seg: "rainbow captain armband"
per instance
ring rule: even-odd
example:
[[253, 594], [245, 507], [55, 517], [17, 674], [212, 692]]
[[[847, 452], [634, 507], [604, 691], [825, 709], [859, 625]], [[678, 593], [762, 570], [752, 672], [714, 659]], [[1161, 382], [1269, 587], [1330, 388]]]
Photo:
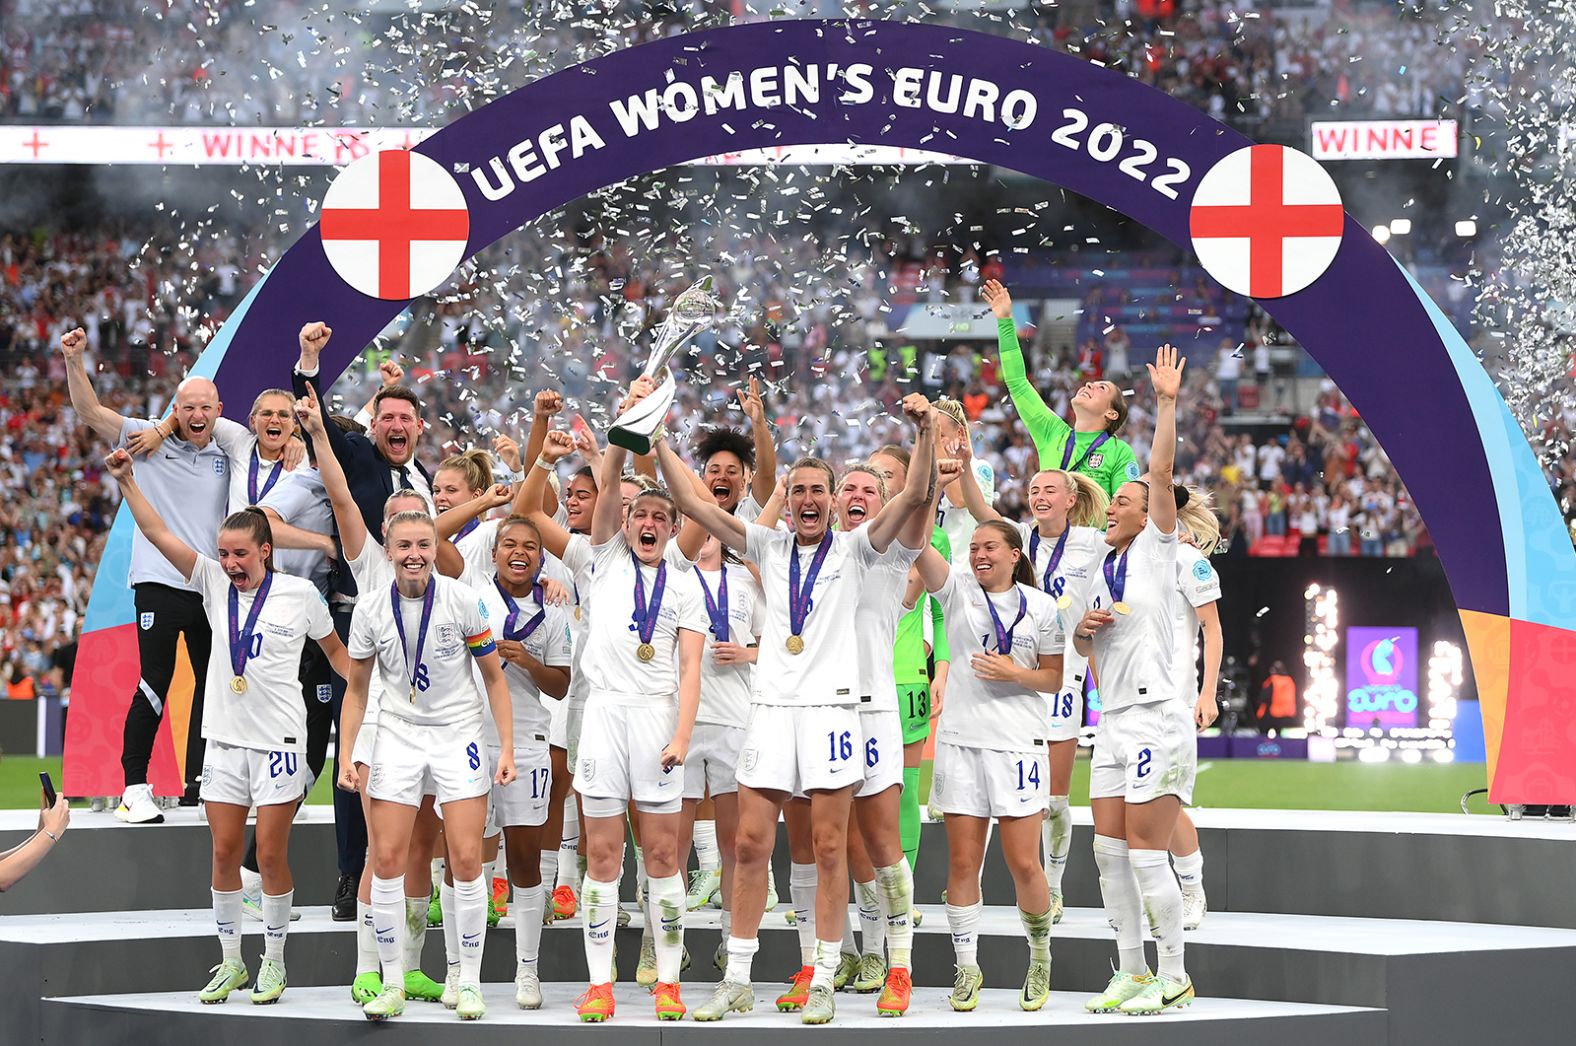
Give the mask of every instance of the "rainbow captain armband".
[[496, 645], [490, 628], [485, 628], [480, 632], [473, 636], [466, 637], [466, 643], [473, 658], [479, 658], [496, 651]]

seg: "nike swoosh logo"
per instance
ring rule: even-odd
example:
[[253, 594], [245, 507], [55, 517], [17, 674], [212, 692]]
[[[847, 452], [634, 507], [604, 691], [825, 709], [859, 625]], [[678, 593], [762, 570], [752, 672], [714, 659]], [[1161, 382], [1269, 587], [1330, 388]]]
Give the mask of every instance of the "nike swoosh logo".
[[390, 928], [375, 929], [375, 933], [379, 935], [389, 935], [394, 932], [392, 927]]
[[1172, 996], [1162, 996], [1162, 1002], [1165, 1007], [1173, 1004], [1188, 994], [1189, 988], [1185, 988]]
[[284, 925], [276, 926], [271, 925], [266, 928], [268, 933], [277, 933], [282, 931], [286, 928]]
[[604, 920], [598, 923], [593, 923], [589, 925], [589, 929], [595, 930], [607, 925], [610, 920]]
[[479, 932], [478, 933], [466, 934], [462, 935], [463, 940], [467, 941], [471, 941], [481, 936]]

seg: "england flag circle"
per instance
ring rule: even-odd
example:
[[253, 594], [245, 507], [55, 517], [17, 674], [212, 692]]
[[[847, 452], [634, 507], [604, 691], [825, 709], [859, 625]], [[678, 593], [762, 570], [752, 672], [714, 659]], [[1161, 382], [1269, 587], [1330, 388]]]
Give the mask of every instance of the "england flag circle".
[[1307, 288], [1327, 270], [1339, 248], [1346, 219], [1338, 188], [1318, 162], [1303, 152], [1277, 145], [1256, 145], [1233, 152], [1214, 165], [1201, 179], [1190, 208], [1190, 230], [1193, 246], [1205, 270], [1219, 283], [1234, 292], [1256, 298], [1278, 298]]
[[461, 187], [435, 160], [403, 149], [390, 149], [364, 157], [345, 167], [334, 179], [324, 196], [319, 228], [324, 251], [333, 268], [348, 285], [366, 295], [380, 299], [405, 300], [427, 293], [445, 282], [466, 255], [469, 233], [469, 216]]

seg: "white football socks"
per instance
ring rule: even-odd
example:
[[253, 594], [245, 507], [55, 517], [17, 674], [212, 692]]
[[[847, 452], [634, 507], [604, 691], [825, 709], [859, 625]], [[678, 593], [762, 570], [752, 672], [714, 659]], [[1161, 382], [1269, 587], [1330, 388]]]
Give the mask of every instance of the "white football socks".
[[1126, 840], [1096, 835], [1093, 844], [1094, 857], [1099, 871], [1101, 891], [1108, 920], [1115, 930], [1119, 959], [1119, 972], [1132, 975], [1141, 975], [1147, 971], [1142, 938], [1142, 903], [1138, 883], [1130, 863]]
[[403, 957], [405, 907], [404, 900], [403, 877], [384, 879], [374, 875], [371, 888], [371, 904], [377, 948], [381, 967], [383, 984], [388, 987], [403, 987], [404, 970]]
[[221, 945], [222, 956], [225, 961], [240, 961], [240, 925], [243, 890], [229, 891], [212, 890], [212, 902], [217, 934]]
[[455, 912], [454, 917], [459, 943], [460, 984], [479, 986], [481, 966], [487, 926], [487, 901], [488, 891], [485, 879], [479, 877], [468, 881], [457, 881], [454, 885]]
[[1157, 944], [1158, 962], [1157, 972], [1164, 978], [1178, 982], [1186, 981], [1183, 958], [1182, 893], [1176, 877], [1172, 872], [1168, 852], [1164, 850], [1138, 849], [1129, 851], [1129, 862], [1139, 884], [1143, 908], [1153, 921], [1152, 929]]
[[264, 957], [282, 963], [284, 956], [284, 949], [290, 922], [290, 911], [293, 900], [293, 889], [280, 895], [263, 894], [261, 904], [265, 933], [265, 946]]

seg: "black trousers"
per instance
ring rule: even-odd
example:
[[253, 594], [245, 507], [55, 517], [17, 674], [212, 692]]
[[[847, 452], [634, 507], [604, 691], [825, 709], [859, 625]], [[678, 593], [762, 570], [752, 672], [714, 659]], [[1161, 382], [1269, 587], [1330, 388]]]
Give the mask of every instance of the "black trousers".
[[146, 784], [149, 764], [176, 664], [178, 637], [184, 634], [187, 653], [195, 679], [187, 737], [184, 783], [186, 792], [194, 796], [201, 780], [205, 748], [201, 728], [206, 677], [212, 638], [201, 595], [158, 583], [146, 582], [133, 586], [141, 679], [127, 712], [123, 733], [122, 765], [126, 787]]
[[[360, 877], [364, 867], [368, 842], [367, 828], [359, 794], [342, 791], [337, 786], [332, 789], [335, 820], [339, 874]], [[337, 726], [341, 721], [343, 702], [347, 685], [345, 680], [332, 673], [332, 716], [337, 736]], [[348, 639], [353, 607], [334, 607], [332, 613], [335, 629], [342, 641]], [[352, 753], [347, 751], [340, 753], [341, 758], [348, 759]]]
[[[299, 672], [302, 699], [307, 713], [306, 761], [314, 783], [321, 777], [326, 758], [326, 750], [333, 718], [332, 705], [332, 673], [326, 657], [315, 642], [308, 639], [303, 650]], [[248, 831], [248, 846], [242, 863], [250, 871], [258, 871], [255, 829]]]

